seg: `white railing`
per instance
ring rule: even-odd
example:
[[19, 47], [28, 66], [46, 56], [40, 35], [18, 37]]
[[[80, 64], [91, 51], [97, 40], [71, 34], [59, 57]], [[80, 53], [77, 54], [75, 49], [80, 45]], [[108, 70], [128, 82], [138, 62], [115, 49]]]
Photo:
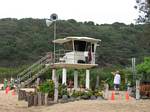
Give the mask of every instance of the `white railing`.
[[[95, 64], [95, 53], [92, 53], [91, 56], [92, 57], [91, 61], [88, 61], [88, 55], [86, 58], [85, 53], [85, 52], [76, 51], [66, 50], [60, 49], [62, 50], [57, 50], [55, 53], [55, 63], [64, 63], [75, 64], [79, 63], [86, 64]], [[87, 52], [88, 54], [88, 51]]]

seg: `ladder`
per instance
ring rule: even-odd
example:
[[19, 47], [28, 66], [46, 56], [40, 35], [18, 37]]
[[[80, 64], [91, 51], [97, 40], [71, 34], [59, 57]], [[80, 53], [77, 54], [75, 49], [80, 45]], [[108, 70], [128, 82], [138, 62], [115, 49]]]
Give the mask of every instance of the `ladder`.
[[32, 65], [20, 73], [18, 74], [17, 79], [17, 86], [18, 88], [22, 88], [28, 85], [29, 84], [33, 81], [40, 76], [49, 69], [52, 64], [53, 66], [53, 62], [52, 53], [47, 53], [47, 55], [46, 55]]

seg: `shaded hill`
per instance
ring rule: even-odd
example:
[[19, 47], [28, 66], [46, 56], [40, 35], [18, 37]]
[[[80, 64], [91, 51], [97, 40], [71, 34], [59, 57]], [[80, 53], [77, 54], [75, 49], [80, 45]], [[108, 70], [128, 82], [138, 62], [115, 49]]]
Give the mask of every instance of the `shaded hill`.
[[[149, 48], [145, 47], [146, 46], [141, 46], [141, 40], [142, 40], [142, 44], [148, 40], [141, 39], [138, 35], [142, 34], [144, 25], [126, 25], [122, 23], [104, 24], [100, 25], [96, 24], [96, 26], [93, 21], [81, 23], [83, 22], [76, 22], [75, 20], [71, 19], [66, 21], [65, 20], [61, 20], [57, 22], [57, 38], [63, 38], [67, 36], [87, 36], [100, 39], [102, 40], [102, 42], [100, 46], [97, 50], [97, 63], [101, 66], [121, 65], [125, 66], [131, 63], [131, 58], [134, 57], [138, 58], [139, 60], [145, 56], [150, 55]], [[7, 19], [0, 19], [0, 66], [18, 66], [26, 64], [30, 64], [45, 55], [45, 53], [53, 50], [53, 46], [52, 42], [53, 38], [53, 24], [49, 27], [46, 26], [45, 21], [44, 19], [34, 19], [30, 18], [22, 19], [19, 20], [10, 18], [5, 18]]]

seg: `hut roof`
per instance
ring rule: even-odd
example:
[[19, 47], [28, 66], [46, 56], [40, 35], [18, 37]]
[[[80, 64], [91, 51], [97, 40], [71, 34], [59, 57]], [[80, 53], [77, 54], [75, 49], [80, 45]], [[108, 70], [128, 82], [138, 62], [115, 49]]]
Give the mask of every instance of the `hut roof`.
[[74, 40], [84, 41], [88, 42], [97, 43], [101, 41], [100, 39], [96, 39], [89, 37], [68, 37], [61, 39], [57, 39], [52, 42], [56, 43], [61, 44]]

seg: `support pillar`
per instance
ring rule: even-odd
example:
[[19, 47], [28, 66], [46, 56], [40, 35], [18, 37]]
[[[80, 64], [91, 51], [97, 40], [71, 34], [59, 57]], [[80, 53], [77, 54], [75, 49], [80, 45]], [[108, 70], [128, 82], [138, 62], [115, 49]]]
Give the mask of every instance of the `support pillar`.
[[52, 79], [54, 82], [54, 78], [55, 76], [54, 75], [56, 71], [56, 69], [52, 69]]
[[55, 88], [54, 91], [54, 102], [57, 103], [58, 99], [58, 78], [56, 73], [56, 69], [53, 69], [53, 70], [52, 74]]
[[89, 89], [90, 87], [90, 70], [87, 69], [86, 72], [86, 89]]
[[77, 90], [78, 86], [78, 71], [76, 69], [74, 72], [74, 89]]
[[67, 69], [65, 68], [63, 68], [63, 69], [62, 73], [63, 71], [62, 76], [62, 84], [65, 84], [66, 85], [67, 73]]

